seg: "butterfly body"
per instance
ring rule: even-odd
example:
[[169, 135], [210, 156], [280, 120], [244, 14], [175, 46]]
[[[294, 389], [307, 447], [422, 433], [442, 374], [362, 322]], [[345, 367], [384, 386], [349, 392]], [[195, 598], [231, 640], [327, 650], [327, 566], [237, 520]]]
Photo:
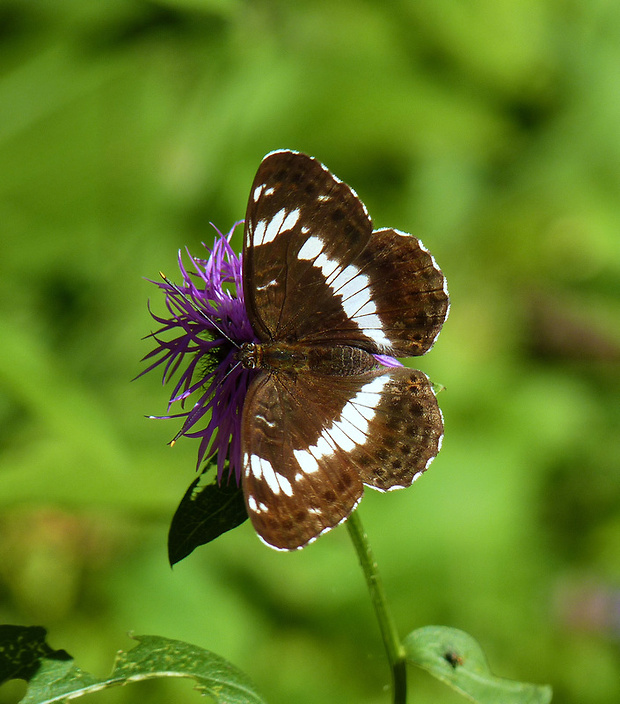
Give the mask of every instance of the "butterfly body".
[[429, 380], [423, 373], [409, 368], [381, 366], [374, 355], [402, 357], [424, 354], [432, 346], [449, 311], [446, 281], [433, 258], [417, 238], [394, 229], [374, 230], [365, 207], [354, 191], [312, 157], [289, 150], [269, 153], [259, 167], [250, 194], [245, 224], [243, 262], [243, 289], [246, 308], [257, 342], [243, 345], [236, 356], [245, 368], [255, 370], [242, 410], [241, 445], [244, 494], [248, 513], [260, 538], [275, 549], [299, 549], [347, 518], [362, 497], [364, 484], [383, 491], [409, 486], [427, 467], [440, 449], [444, 423]]
[[361, 374], [379, 366], [375, 358], [363, 349], [347, 345], [304, 345], [279, 342], [259, 344], [248, 343], [242, 347], [237, 356], [244, 367], [250, 369], [259, 369], [272, 372], [287, 372], [293, 374], [305, 372], [329, 376], [334, 375], [341, 376]]

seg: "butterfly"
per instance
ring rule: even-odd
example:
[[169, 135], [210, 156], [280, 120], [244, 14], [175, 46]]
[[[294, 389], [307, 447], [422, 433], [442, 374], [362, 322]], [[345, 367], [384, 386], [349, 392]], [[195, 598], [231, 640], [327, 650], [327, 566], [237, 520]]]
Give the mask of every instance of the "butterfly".
[[403, 357], [423, 355], [431, 348], [448, 314], [449, 300], [445, 278], [430, 253], [415, 236], [390, 228], [376, 230], [360, 197], [316, 159], [296, 151], [282, 150], [269, 153], [260, 164], [252, 185], [245, 219], [243, 257], [243, 293], [249, 319], [258, 342], [245, 344], [238, 354], [241, 365], [256, 372], [244, 401], [241, 423], [242, 485], [248, 516], [262, 541], [279, 550], [299, 549], [345, 520], [361, 500], [364, 485], [383, 491], [407, 487], [426, 469], [440, 449], [444, 423], [429, 378], [419, 371], [400, 366], [382, 366], [374, 355]]

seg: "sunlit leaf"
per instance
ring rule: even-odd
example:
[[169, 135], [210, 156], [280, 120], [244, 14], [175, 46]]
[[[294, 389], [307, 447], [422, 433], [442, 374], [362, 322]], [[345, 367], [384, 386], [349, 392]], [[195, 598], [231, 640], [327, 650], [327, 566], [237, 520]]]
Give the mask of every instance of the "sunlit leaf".
[[491, 673], [481, 647], [471, 636], [464, 632], [453, 628], [437, 626], [429, 626], [415, 630], [406, 637], [404, 643], [408, 661], [426, 670], [435, 677], [479, 704], [548, 704], [552, 697], [551, 687], [544, 685], [537, 685], [498, 678]]
[[52, 650], [45, 641], [46, 630], [40, 627], [2, 626], [0, 630], [0, 684], [11, 679], [25, 679], [29, 685], [22, 704], [46, 704], [80, 696], [113, 686], [162, 677], [182, 677], [196, 680], [196, 690], [219, 704], [264, 704], [264, 700], [257, 694], [253, 685], [245, 674], [216, 654], [187, 643], [155, 636], [136, 636], [137, 646], [129, 651], [119, 651], [111, 675], [100, 679], [76, 667], [72, 658], [64, 650]]

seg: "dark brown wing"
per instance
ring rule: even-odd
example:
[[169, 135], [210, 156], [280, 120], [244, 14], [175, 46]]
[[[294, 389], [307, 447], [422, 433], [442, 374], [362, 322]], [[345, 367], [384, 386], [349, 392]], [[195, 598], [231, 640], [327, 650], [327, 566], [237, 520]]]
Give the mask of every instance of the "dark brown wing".
[[301, 339], [318, 327], [341, 329], [346, 339], [347, 331], [354, 333], [358, 327], [347, 320], [340, 301], [332, 295], [322, 273], [305, 254], [309, 241], [320, 241], [322, 249], [333, 265], [334, 274], [343, 269], [363, 250], [372, 232], [372, 224], [364, 206], [352, 189], [337, 179], [315, 159], [293, 151], [278, 151], [267, 155], [261, 163], [252, 186], [246, 213], [243, 257], [244, 295], [251, 323], [261, 341], [292, 341]]
[[[409, 234], [392, 229], [382, 229], [374, 231], [367, 245], [355, 262], [361, 273], [369, 278], [369, 295], [375, 306], [383, 331], [391, 347], [387, 352], [398, 357], [418, 356], [427, 352], [433, 345], [449, 312], [449, 301], [446, 280], [431, 254], [418, 239]], [[363, 329], [365, 317], [362, 310], [352, 317]]]
[[363, 482], [382, 491], [407, 486], [426, 469], [439, 450], [443, 429], [442, 419], [429, 380], [420, 372], [404, 368], [382, 368], [357, 376], [320, 376], [315, 374], [263, 373], [252, 382], [243, 410], [242, 429], [243, 487], [248, 513], [259, 536], [272, 547], [289, 550], [302, 547], [347, 518], [362, 496]]
[[247, 211], [243, 257], [245, 300], [253, 327], [261, 341], [277, 341], [355, 345], [370, 352], [406, 356], [424, 354], [433, 343], [448, 312], [448, 295], [444, 277], [431, 255], [416, 237], [390, 229], [374, 231], [365, 208], [355, 192], [335, 177], [315, 159], [295, 152], [282, 151], [269, 154], [261, 163], [253, 184]]

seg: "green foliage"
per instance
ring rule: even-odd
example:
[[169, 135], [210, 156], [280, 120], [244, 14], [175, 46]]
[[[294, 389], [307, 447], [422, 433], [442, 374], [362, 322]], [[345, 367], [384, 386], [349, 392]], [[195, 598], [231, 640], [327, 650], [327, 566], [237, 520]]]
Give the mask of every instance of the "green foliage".
[[205, 475], [212, 467], [208, 467], [192, 483], [185, 494], [173, 517], [168, 537], [168, 555], [171, 566], [189, 555], [193, 550], [214, 540], [224, 533], [237, 527], [248, 518], [241, 488], [233, 477], [228, 483], [218, 483], [215, 477], [211, 475], [209, 484], [204, 484]]
[[404, 641], [407, 659], [411, 663], [426, 670], [431, 674], [478, 704], [548, 704], [552, 697], [551, 687], [541, 686], [498, 678], [492, 674], [479, 644], [468, 634], [453, 628], [438, 626], [426, 626], [418, 629], [409, 634]]
[[[105, 670], [122, 632], [157, 633], [210, 648], [239, 665], [274, 702], [383, 701], [388, 675], [362, 580], [344, 529], [333, 531], [299, 554], [279, 555], [261, 545], [246, 522], [167, 570], [166, 536], [176, 505], [194, 477], [196, 446], [188, 440], [166, 447], [179, 428], [175, 422], [146, 421], [144, 415], [164, 413], [168, 396], [153, 377], [130, 383], [151, 343], [138, 340], [153, 328], [145, 303], [162, 312], [162, 300], [143, 278], [174, 273], [177, 249], [211, 243], [209, 221], [225, 230], [243, 215], [251, 180], [263, 154], [276, 147], [297, 148], [315, 155], [359, 192], [378, 226], [395, 226], [420, 236], [448, 276], [452, 311], [437, 346], [417, 365], [446, 389], [439, 396], [446, 423], [444, 447], [427, 474], [409, 490], [383, 495], [368, 491], [360, 507], [402, 633], [427, 623], [450, 623], [477, 635], [496, 671], [552, 685], [561, 704], [604, 704], [620, 700], [616, 603], [620, 546], [620, 377], [618, 361], [620, 305], [619, 115], [620, 4], [611, 2], [532, 0], [419, 0], [415, 2], [190, 0], [25, 2], [0, 0], [0, 623], [43, 623], [93, 672]], [[410, 688], [416, 704], [447, 702], [452, 694], [421, 672]], [[119, 701], [134, 701], [130, 686], [113, 692]]]
[[45, 629], [38, 627], [0, 627], [0, 684], [10, 679], [17, 678], [28, 680], [28, 691], [21, 704], [47, 704], [61, 702], [112, 687], [156, 678], [175, 677], [196, 679], [196, 690], [218, 704], [263, 704], [263, 700], [256, 692], [254, 686], [244, 674], [218, 655], [189, 644], [157, 636], [133, 636], [139, 643], [132, 650], [119, 652], [110, 677], [100, 679], [75, 666], [71, 657], [64, 651], [53, 651], [45, 641]]
[[[247, 676], [218, 655], [189, 644], [157, 636], [132, 636], [139, 644], [129, 651], [119, 651], [111, 676], [100, 679], [76, 667], [72, 658], [65, 650], [54, 650], [45, 642], [46, 630], [40, 627], [0, 626], [0, 684], [18, 678], [28, 681], [28, 690], [21, 704], [45, 704], [72, 699], [115, 686], [151, 679], [174, 677], [193, 678], [197, 683], [195, 689], [220, 704], [263, 704]], [[408, 661], [418, 666], [479, 704], [548, 704], [551, 700], [551, 688], [500, 679], [492, 675], [480, 647], [470, 635], [452, 628], [432, 626], [418, 629], [407, 637], [404, 644]]]

